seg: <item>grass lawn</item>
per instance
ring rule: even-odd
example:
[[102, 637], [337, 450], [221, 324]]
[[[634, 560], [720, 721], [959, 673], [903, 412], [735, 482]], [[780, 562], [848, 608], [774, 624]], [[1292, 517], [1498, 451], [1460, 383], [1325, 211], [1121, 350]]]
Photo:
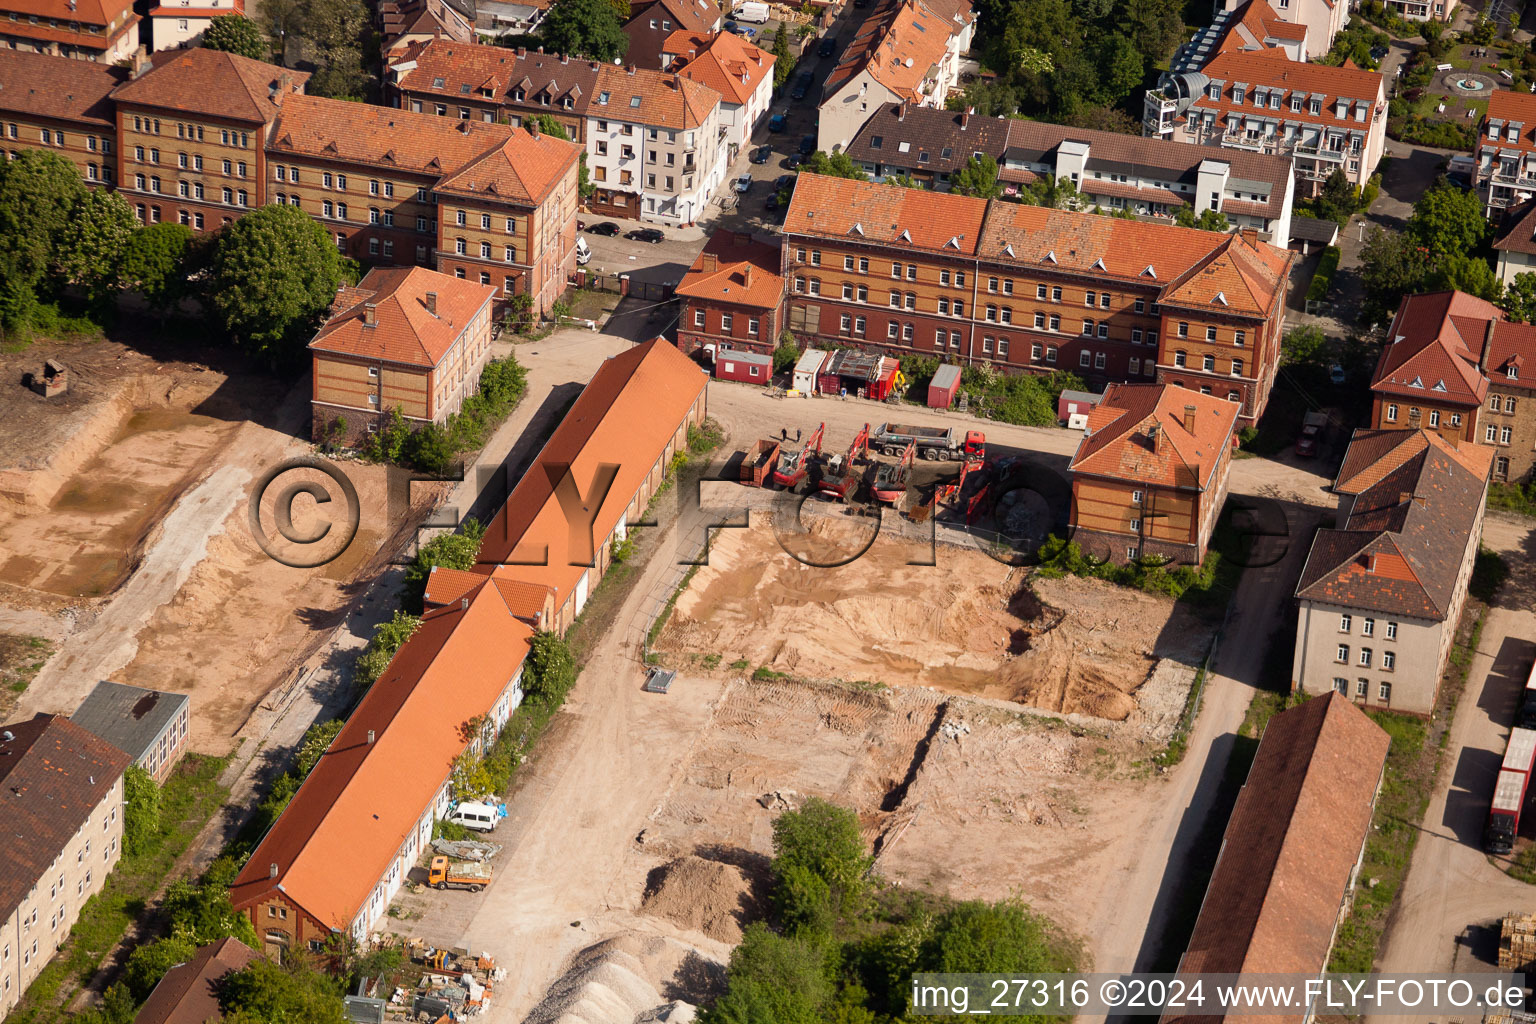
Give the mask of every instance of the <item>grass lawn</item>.
[[9, 711], [53, 652], [53, 644], [42, 638], [23, 635], [0, 633], [0, 720], [7, 719]]
[[214, 812], [226, 801], [229, 792], [217, 783], [229, 759], [186, 754], [161, 789], [161, 833], [155, 848], [136, 856], [123, 855], [98, 894], [89, 899], [58, 953], [29, 987], [18, 1006], [7, 1019], [7, 1024], [50, 1024], [70, 1019], [65, 1009], [80, 987], [93, 977], [108, 952], [119, 942], [129, 925], [144, 913], [147, 901], [169, 880], [173, 866]]
[[617, 305], [621, 297], [617, 294], [591, 289], [579, 289], [573, 292], [570, 302], [570, 316], [582, 319], [598, 320], [604, 313], [611, 312]]

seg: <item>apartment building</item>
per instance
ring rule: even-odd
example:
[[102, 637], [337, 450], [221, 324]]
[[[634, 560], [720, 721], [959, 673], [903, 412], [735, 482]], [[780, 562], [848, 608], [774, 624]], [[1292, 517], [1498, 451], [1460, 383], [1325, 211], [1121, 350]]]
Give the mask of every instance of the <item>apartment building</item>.
[[1072, 490], [1070, 525], [1072, 539], [1095, 556], [1122, 562], [1153, 556], [1196, 567], [1202, 563], [1226, 496], [1239, 406], [1222, 398], [1163, 384], [1111, 384], [1089, 414], [1086, 430], [1069, 467]]
[[391, 108], [301, 95], [288, 98], [272, 127], [266, 153], [268, 164], [267, 201], [298, 206], [319, 221], [346, 255], [369, 263], [433, 267], [437, 250], [438, 212], [434, 189], [441, 180], [504, 143], [515, 130], [505, 125], [453, 120]]
[[558, 299], [575, 269], [576, 216], [579, 200], [580, 145], [539, 132], [538, 122], [529, 121], [498, 146], [445, 177], [433, 189], [439, 208], [437, 270], [497, 288], [503, 301], [515, 295], [529, 295], [534, 313], [543, 315]]
[[266, 146], [270, 129], [287, 97], [302, 94], [308, 75], [225, 52], [196, 48], [158, 53], [131, 80], [111, 92], [117, 119], [116, 187], [144, 224], [170, 220], [201, 230], [214, 230], [267, 201]]
[[1140, 137], [1004, 117], [982, 118], [969, 113], [901, 104], [882, 104], [870, 116], [847, 147], [847, 154], [877, 181], [894, 176], [908, 176], [930, 188], [947, 192], [953, 177], [975, 155], [986, 154], [997, 161], [1005, 196], [1016, 196], [1022, 188], [1043, 177], [1071, 181], [1081, 194], [1081, 209], [1130, 210], [1139, 216], [1170, 219], [1183, 208], [1198, 215], [1210, 209], [1225, 213], [1232, 227], [1256, 229], [1261, 239], [1283, 249], [1289, 245], [1294, 189], [1290, 161], [1278, 155], [1232, 150], [1219, 154], [1160, 138]]
[[665, 43], [674, 32], [681, 31], [708, 37], [720, 32], [723, 20], [720, 7], [712, 0], [642, 0], [630, 3], [630, 16], [622, 28], [629, 41], [624, 59], [641, 67], [659, 69], [665, 67], [662, 57]]
[[1291, 158], [1298, 185], [1305, 197], [1316, 196], [1333, 171], [1342, 170], [1351, 183], [1363, 186], [1375, 170], [1385, 149], [1386, 101], [1383, 75], [1353, 67], [1336, 67], [1292, 61], [1282, 49], [1268, 48], [1250, 52], [1234, 51], [1217, 54], [1198, 71], [1166, 72], [1144, 98], [1143, 134], [1177, 141]]
[[1502, 482], [1525, 482], [1536, 469], [1536, 407], [1530, 404], [1536, 390], [1536, 370], [1526, 369], [1525, 363], [1536, 365], [1536, 325], [1512, 323], [1493, 304], [1461, 292], [1440, 292], [1404, 297], [1371, 380], [1373, 429], [1428, 429], [1453, 443], [1473, 442], [1493, 449], [1492, 479]]
[[1536, 196], [1536, 101], [1536, 95], [1518, 91], [1495, 90], [1488, 100], [1488, 107], [1479, 128], [1477, 145], [1474, 149], [1476, 187], [1484, 201], [1486, 214], [1490, 217], [1505, 209], [1519, 205]]
[[227, 16], [245, 16], [244, 0], [172, 0], [168, 3], [150, 6], [146, 17], [150, 40], [149, 50], [159, 51], [200, 45], [204, 33], [216, 18]]
[[384, 53], [416, 43], [423, 43], [437, 37], [455, 41], [473, 43], [477, 38], [476, 28], [477, 12], [475, 4], [466, 0], [381, 0], [376, 9]]
[[778, 344], [784, 280], [780, 274], [780, 247], [756, 241], [750, 235], [721, 229], [714, 232], [675, 290], [681, 304], [677, 345], [683, 351], [692, 355], [704, 351], [738, 350], [769, 354]]
[[129, 0], [6, 0], [0, 7], [0, 49], [12, 49], [108, 64], [131, 58], [140, 50], [139, 27], [141, 18]]
[[1280, 49], [1291, 61], [1304, 62], [1321, 57], [1329, 51], [1337, 34], [1348, 21], [1348, 5], [1330, 0], [1250, 0], [1226, 0], [1224, 7], [1216, 12], [1211, 24], [1199, 30], [1189, 43], [1182, 45], [1169, 62], [1173, 72], [1198, 71], [1218, 53]]
[[901, 354], [916, 352], [963, 364], [989, 363], [1003, 370], [1042, 373], [1071, 368], [1097, 388], [1114, 381], [1171, 383], [1240, 404], [1240, 426], [1252, 424], [1264, 409], [1278, 364], [1287, 275], [1293, 256], [1247, 234], [1227, 234], [802, 173], [784, 224], [783, 274], [787, 288], [787, 328], [798, 337]]
[[970, 48], [977, 20], [968, 0], [878, 0], [875, 10], [866, 18], [823, 83], [818, 124], [818, 148], [828, 153], [839, 152], [848, 145], [873, 110], [884, 104], [907, 102], [915, 106], [943, 108], [952, 89], [958, 88], [961, 58]]
[[60, 715], [38, 714], [32, 719], [0, 726], [0, 787], [4, 787], [5, 826], [25, 840], [7, 843], [6, 868], [0, 871], [0, 1017], [9, 1013], [68, 936], [84, 904], [100, 890], [121, 856], [124, 799], [123, 774], [131, 762], [127, 754]]
[[74, 60], [17, 49], [0, 48], [0, 151], [9, 152], [13, 159], [22, 148], [41, 148], [53, 151], [73, 162], [88, 183], [112, 185], [115, 179], [116, 126], [110, 93], [128, 79], [128, 72], [113, 65]]
[[774, 56], [734, 33], [720, 33], [706, 39], [695, 34], [678, 32], [670, 37], [663, 50], [663, 64], [683, 78], [696, 82], [720, 95], [720, 125], [724, 133], [724, 140], [731, 148], [728, 160], [741, 150], [751, 145], [753, 133], [769, 114], [772, 95]]
[[187, 694], [153, 690], [104, 680], [97, 685], [70, 717], [70, 721], [124, 752], [159, 783], [163, 783], [186, 749], [188, 734], [190, 699]]
[[1496, 219], [1497, 228], [1492, 245], [1497, 254], [1496, 273], [1501, 284], [1509, 286], [1520, 273], [1536, 273], [1536, 199], [1528, 199], [1515, 206], [1505, 207]]
[[312, 360], [312, 436], [316, 441], [331, 437], [339, 420], [346, 421], [339, 440], [351, 443], [380, 427], [396, 408], [412, 426], [445, 422], [477, 388], [481, 370], [490, 357], [492, 307], [497, 289], [419, 267], [373, 269], [355, 286], [344, 286], [338, 293], [329, 318], [309, 344]]
[[1479, 544], [1493, 450], [1483, 446], [1447, 440], [1431, 430], [1356, 430], [1333, 488], [1340, 498], [1337, 526], [1317, 531], [1297, 588], [1298, 624], [1292, 671], [1292, 691], [1321, 695], [1332, 691], [1363, 705], [1431, 716], [1464, 603]]

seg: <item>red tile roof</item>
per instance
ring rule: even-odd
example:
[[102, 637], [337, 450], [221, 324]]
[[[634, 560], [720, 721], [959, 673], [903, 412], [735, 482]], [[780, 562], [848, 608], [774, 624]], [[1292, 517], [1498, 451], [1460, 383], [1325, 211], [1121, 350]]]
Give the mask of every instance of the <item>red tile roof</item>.
[[[467, 99], [482, 102], [511, 102], [514, 91], [521, 88], [527, 101], [524, 106], [539, 106], [539, 98], [547, 93], [550, 113], [563, 113], [563, 98], [572, 99], [571, 112], [582, 116], [595, 94], [595, 82], [602, 63], [521, 48], [517, 49], [440, 39], [415, 42], [390, 56], [389, 69], [400, 89], [416, 94], [432, 95], [447, 100]], [[482, 95], [483, 90], [490, 90], [490, 98]]]
[[1514, 386], [1529, 390], [1536, 389], [1536, 325], [1499, 320], [1494, 326], [1484, 364], [1492, 386], [1503, 387]]
[[697, 81], [670, 73], [645, 69], [604, 65], [598, 76], [596, 97], [587, 110], [591, 116], [602, 116], [605, 95], [611, 98], [607, 104], [614, 118], [672, 130], [692, 130], [704, 125], [722, 98], [717, 91]]
[[[1338, 918], [1371, 823], [1374, 802], [1389, 746], [1389, 736], [1342, 695], [1332, 692], [1274, 716], [1268, 724], [1225, 831], [1220, 852], [1189, 945], [1180, 962], [1180, 973], [1288, 973], [1316, 977], [1327, 963]], [[1298, 1009], [1294, 1013], [1244, 1018], [1261, 1021], [1303, 1021], [1306, 1012]], [[1169, 1014], [1163, 1022], [1200, 1018]]]
[[[1069, 466], [1070, 472], [1146, 484], [1209, 491], [1219, 484], [1213, 477], [1223, 454], [1229, 451], [1240, 404], [1168, 384], [1110, 384], [1088, 417], [1087, 429]], [[1194, 415], [1193, 431], [1189, 429], [1190, 406]]]
[[1306, 25], [1285, 22], [1266, 0], [1248, 0], [1230, 22], [1217, 47], [1218, 52], [1236, 52], [1260, 50], [1270, 46], [1274, 40], [1305, 40], [1307, 32]]
[[449, 776], [454, 759], [466, 749], [463, 723], [491, 710], [522, 666], [533, 631], [514, 616], [497, 588], [486, 584], [458, 604], [426, 612], [417, 631], [395, 654], [384, 674], [374, 683], [269, 833], [265, 836], [230, 889], [235, 909], [244, 911], [279, 891], [322, 926], [343, 931], [351, 925]]
[[303, 95], [291, 97], [284, 103], [270, 134], [269, 152], [279, 156], [289, 153], [316, 158], [426, 173], [436, 176], [453, 173], [508, 139], [515, 130], [508, 125], [442, 117], [392, 108]]
[[278, 115], [280, 103], [289, 95], [302, 93], [309, 76], [306, 72], [288, 70], [235, 54], [199, 47], [155, 53], [152, 57], [153, 66], [138, 77], [117, 88], [111, 96], [117, 103], [146, 106], [186, 113], [223, 117], [238, 121], [269, 123]]
[[[23, 16], [35, 16], [44, 21], [52, 19], [64, 25], [74, 22], [96, 25], [105, 27], [115, 19], [131, 13], [131, 2], [127, 0], [77, 0], [72, 4], [67, 0], [8, 0], [5, 9]], [[25, 24], [17, 28], [24, 30], [20, 34], [31, 35], [31, 30], [39, 26]], [[104, 44], [105, 36], [86, 37], [94, 39], [98, 48]]]
[[[700, 84], [719, 94], [728, 102], [740, 105], [746, 104], [765, 78], [771, 75], [776, 58], [738, 35], [726, 32], [717, 34], [686, 64], [677, 71], [680, 76]], [[693, 44], [675, 50], [671, 48], [674, 38], [687, 33], [673, 33], [663, 51], [681, 53], [686, 57]]]
[[1380, 394], [1471, 406], [1480, 405], [1487, 392], [1487, 381], [1477, 367], [1489, 323], [1503, 318], [1502, 312], [1490, 303], [1465, 293], [1451, 291], [1405, 296], [1388, 332], [1389, 341], [1379, 357], [1370, 388]]
[[[1201, 71], [1208, 78], [1225, 84], [1219, 100], [1213, 100], [1203, 91], [1194, 98], [1190, 111], [1214, 110], [1220, 115], [1250, 115], [1277, 118], [1287, 122], [1312, 124], [1368, 132], [1375, 118], [1385, 116], [1384, 80], [1382, 74], [1359, 69], [1291, 61], [1283, 50], [1271, 48], [1257, 51], [1219, 53]], [[1253, 101], [1255, 87], [1282, 91], [1280, 108], [1258, 107]], [[1249, 86], [1245, 104], [1232, 103], [1232, 85], [1239, 83]], [[1370, 105], [1365, 122], [1355, 121], [1353, 104], [1358, 101]], [[1322, 98], [1321, 112], [1311, 115], [1305, 101], [1314, 96]], [[1343, 119], [1336, 116], [1336, 99], [1350, 101]], [[1304, 99], [1301, 111], [1291, 111], [1290, 96], [1299, 95]]]
[[679, 296], [771, 309], [777, 307], [783, 296], [783, 278], [780, 273], [780, 247], [754, 241], [750, 235], [720, 230], [713, 234], [676, 289]]
[[1506, 208], [1502, 213], [1492, 245], [1495, 250], [1519, 252], [1536, 256], [1536, 197], [1517, 205]]
[[534, 135], [528, 130], [513, 131], [503, 144], [492, 149], [441, 180], [435, 190], [441, 193], [532, 207], [540, 205], [579, 162], [582, 145], [545, 134]]
[[822, 97], [830, 97], [863, 71], [898, 97], [916, 102], [923, 98], [919, 88], [943, 59], [951, 36], [961, 32], [974, 17], [969, 2], [940, 3], [929, 0], [889, 0], [864, 21], [824, 84]]
[[[1536, 149], [1536, 96], [1523, 91], [1509, 91], [1497, 89], [1488, 97], [1488, 108], [1481, 124], [1477, 149], [1480, 155], [1484, 149], [1496, 152], [1501, 149], [1513, 149], [1528, 153]], [[1500, 138], [1494, 141], [1486, 136], [1489, 123], [1497, 124], [1501, 129]], [[1508, 139], [1507, 129], [1512, 126], [1518, 126], [1516, 139], [1512, 141]]]
[[112, 90], [127, 81], [129, 72], [109, 64], [4, 48], [0, 48], [0, 111], [79, 122], [98, 129], [115, 127], [114, 109], [109, 97]]
[[[402, 268], [375, 268], [355, 287], [340, 291], [331, 316], [308, 345], [312, 351], [338, 353], [426, 368], [434, 368], [479, 312], [495, 300], [496, 288], [418, 267]], [[375, 323], [370, 328], [366, 321], [369, 303], [374, 306]], [[436, 313], [428, 312], [428, 293], [435, 295]]]
[[799, 174], [782, 231], [787, 235], [809, 235], [832, 239], [864, 239], [874, 243], [888, 243], [970, 258], [976, 255], [987, 207], [985, 200], [952, 194], [803, 173]]
[[199, 948], [192, 960], [173, 967], [163, 976], [133, 1020], [133, 1024], [205, 1024], [209, 1021], [222, 1020], [217, 991], [218, 984], [229, 974], [239, 971], [258, 958], [258, 954], [235, 938], [229, 937]]
[[[493, 577], [491, 583], [501, 594], [512, 614], [537, 628], [549, 628], [550, 623], [538, 621], [547, 604], [551, 605], [554, 594], [551, 587], [508, 578]], [[429, 574], [423, 600], [427, 607], [439, 607], [457, 602], [486, 582], [486, 577], [479, 573], [435, 566]]]

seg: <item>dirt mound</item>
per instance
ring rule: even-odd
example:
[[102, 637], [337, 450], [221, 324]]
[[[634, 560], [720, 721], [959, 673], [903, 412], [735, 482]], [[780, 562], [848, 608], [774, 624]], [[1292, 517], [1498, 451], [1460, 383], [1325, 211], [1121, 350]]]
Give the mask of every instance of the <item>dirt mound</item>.
[[643, 912], [700, 932], [716, 940], [734, 945], [741, 940], [743, 916], [749, 901], [749, 883], [741, 869], [735, 866], [690, 855], [669, 862], [652, 872], [641, 908]]
[[696, 950], [670, 939], [625, 933], [592, 945], [576, 954], [566, 971], [550, 988], [545, 997], [525, 1018], [524, 1024], [629, 1024], [656, 1020], [681, 1021], [689, 1019], [690, 1004], [662, 995], [659, 987], [678, 988], [678, 975], [699, 961], [718, 969], [713, 960], [705, 962]]

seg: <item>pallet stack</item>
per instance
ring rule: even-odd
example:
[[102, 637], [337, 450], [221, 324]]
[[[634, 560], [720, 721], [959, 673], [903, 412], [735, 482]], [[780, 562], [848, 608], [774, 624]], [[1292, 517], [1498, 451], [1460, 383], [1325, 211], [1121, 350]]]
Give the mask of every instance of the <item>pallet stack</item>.
[[1520, 972], [1536, 960], [1536, 914], [1511, 914], [1502, 920], [1499, 954], [1499, 968], [1503, 971]]

